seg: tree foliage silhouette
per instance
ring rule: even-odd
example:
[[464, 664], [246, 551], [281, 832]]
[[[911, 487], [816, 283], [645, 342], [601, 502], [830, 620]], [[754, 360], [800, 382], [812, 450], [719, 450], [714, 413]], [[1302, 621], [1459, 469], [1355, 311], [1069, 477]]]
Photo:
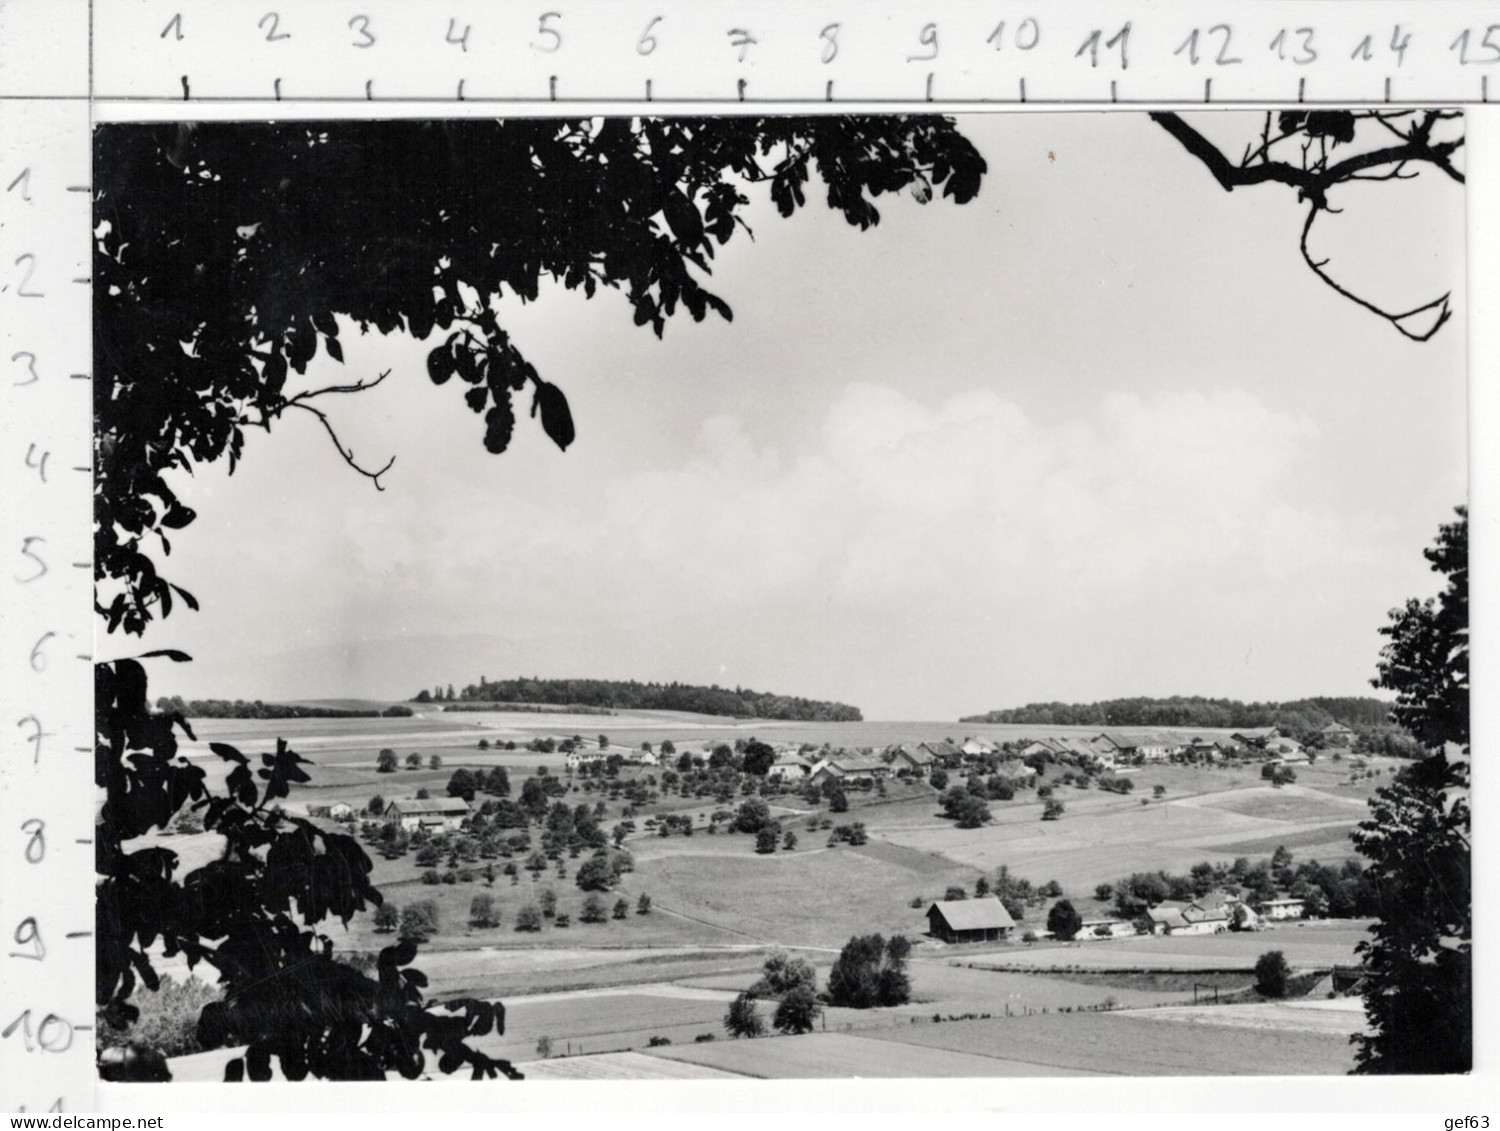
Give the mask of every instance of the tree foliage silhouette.
[[112, 628], [135, 633], [193, 596], [161, 575], [146, 546], [169, 552], [169, 537], [194, 520], [164, 476], [223, 458], [236, 467], [249, 429], [271, 430], [289, 416], [307, 415], [326, 430], [346, 462], [379, 485], [390, 464], [362, 462], [339, 437], [326, 405], [389, 378], [382, 372], [319, 388], [293, 389], [318, 351], [342, 362], [341, 326], [434, 340], [427, 373], [437, 385], [456, 379], [468, 409], [483, 417], [482, 441], [492, 453], [506, 450], [515, 425], [516, 400], [530, 390], [530, 409], [560, 448], [576, 433], [564, 395], [522, 356], [498, 320], [491, 300], [506, 294], [534, 301], [548, 281], [582, 292], [619, 291], [637, 323], [661, 335], [673, 314], [732, 316], [729, 306], [703, 284], [717, 250], [743, 229], [747, 190], [763, 184], [783, 217], [805, 205], [812, 177], [823, 180], [828, 205], [863, 230], [880, 220], [874, 197], [906, 189], [925, 200], [936, 191], [962, 204], [976, 195], [986, 163], [949, 120], [937, 117], [835, 117], [634, 119], [161, 125], [106, 126], [96, 132], [96, 569], [99, 612]]
[[[863, 230], [880, 220], [873, 198], [904, 189], [965, 203], [977, 193], [986, 164], [945, 118], [806, 118], [637, 119], [104, 126], [95, 132], [95, 607], [110, 632], [134, 634], [196, 597], [159, 570], [176, 534], [196, 519], [167, 478], [227, 458], [231, 474], [244, 454], [246, 433], [306, 414], [324, 430], [345, 463], [380, 487], [394, 460], [364, 462], [340, 437], [328, 405], [388, 379], [389, 371], [318, 388], [298, 387], [318, 352], [342, 364], [341, 330], [432, 338], [425, 375], [438, 386], [457, 378], [489, 452], [504, 452], [513, 434], [518, 396], [560, 449], [577, 436], [567, 398], [517, 351], [493, 309], [500, 295], [535, 300], [549, 281], [586, 294], [615, 290], [659, 337], [674, 313], [733, 315], [703, 283], [716, 251], [736, 234], [751, 188], [764, 184], [782, 217], [804, 206], [812, 177], [823, 181], [828, 205]], [[269, 1080], [274, 1056], [288, 1079], [418, 1077], [434, 1054], [439, 1072], [518, 1076], [510, 1064], [473, 1050], [470, 1040], [503, 1029], [503, 1006], [470, 999], [429, 1006], [412, 938], [381, 951], [372, 977], [340, 961], [320, 925], [382, 904], [357, 841], [280, 811], [305, 762], [282, 741], [259, 761], [222, 742], [210, 749], [230, 767], [224, 792], [210, 790], [204, 770], [180, 755], [177, 734], [194, 735], [179, 710], [150, 707], [143, 658], [189, 659], [176, 652], [96, 665], [96, 782], [105, 795], [97, 833], [97, 1001], [107, 1024], [129, 1024], [135, 985], [158, 986], [153, 951], [215, 967], [224, 993], [198, 1020], [203, 1047], [248, 1046], [225, 1070], [228, 1079]], [[176, 852], [131, 843], [168, 825], [187, 806], [225, 843], [220, 859], [183, 874]]]
[[1468, 1072], [1472, 1066], [1472, 925], [1470, 837], [1467, 513], [1459, 507], [1457, 521], [1441, 527], [1435, 545], [1423, 552], [1435, 571], [1446, 577], [1445, 589], [1433, 600], [1412, 600], [1392, 612], [1382, 634], [1387, 637], [1374, 684], [1397, 693], [1393, 717], [1417, 736], [1433, 753], [1399, 772], [1394, 783], [1377, 790], [1370, 800], [1371, 816], [1352, 834], [1357, 848], [1371, 862], [1364, 875], [1380, 889], [1381, 911], [1368, 939], [1357, 946], [1365, 971], [1367, 1032], [1353, 1037], [1359, 1074]]

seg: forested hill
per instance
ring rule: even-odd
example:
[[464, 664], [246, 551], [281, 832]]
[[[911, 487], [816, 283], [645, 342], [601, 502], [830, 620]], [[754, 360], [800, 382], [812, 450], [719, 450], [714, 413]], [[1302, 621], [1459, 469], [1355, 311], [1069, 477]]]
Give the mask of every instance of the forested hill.
[[1076, 725], [1235, 728], [1276, 726], [1291, 734], [1322, 727], [1333, 721], [1355, 728], [1388, 726], [1391, 703], [1370, 697], [1315, 697], [1285, 702], [1250, 702], [1189, 696], [1167, 698], [1140, 697], [1087, 703], [1038, 703], [961, 718], [960, 722]]
[[849, 705], [757, 691], [675, 683], [649, 683], [588, 679], [523, 679], [492, 681], [481, 677], [479, 684], [466, 686], [456, 697], [450, 687], [443, 696], [425, 690], [416, 697], [421, 701], [481, 702], [574, 705], [629, 709], [671, 710], [721, 716], [804, 721], [862, 721], [860, 709]]

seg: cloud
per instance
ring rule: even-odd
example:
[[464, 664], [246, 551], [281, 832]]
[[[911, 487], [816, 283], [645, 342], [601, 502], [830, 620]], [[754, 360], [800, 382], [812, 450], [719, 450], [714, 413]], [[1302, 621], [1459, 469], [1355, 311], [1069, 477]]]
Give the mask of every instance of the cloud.
[[1304, 416], [1273, 410], [1245, 391], [1107, 395], [1072, 419], [1040, 421], [995, 392], [975, 389], [931, 404], [883, 385], [855, 383], [834, 400], [810, 449], [796, 453], [753, 441], [741, 420], [720, 415], [704, 421], [694, 445], [668, 470], [626, 473], [581, 506], [545, 509], [514, 501], [497, 503], [488, 536], [469, 526], [444, 547], [443, 561], [464, 571], [495, 572], [539, 609], [592, 608], [604, 617], [811, 602], [847, 607], [925, 605], [995, 611], [1031, 592], [1055, 592], [1059, 584], [1105, 596], [1123, 591], [1168, 590], [1182, 577], [1222, 568], [1279, 582], [1318, 565], [1347, 534], [1336, 520], [1298, 508], [1296, 493], [1298, 462], [1319, 433]]

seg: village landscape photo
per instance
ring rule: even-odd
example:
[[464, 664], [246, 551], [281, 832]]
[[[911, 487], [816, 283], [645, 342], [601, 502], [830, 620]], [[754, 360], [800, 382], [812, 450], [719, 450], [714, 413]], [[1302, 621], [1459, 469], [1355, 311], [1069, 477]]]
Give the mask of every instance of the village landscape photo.
[[1414, 1074], [1467, 1072], [1471, 1061], [1463, 119], [1452, 111], [1259, 112], [103, 124], [94, 135], [99, 1060], [109, 1080], [602, 1080]]

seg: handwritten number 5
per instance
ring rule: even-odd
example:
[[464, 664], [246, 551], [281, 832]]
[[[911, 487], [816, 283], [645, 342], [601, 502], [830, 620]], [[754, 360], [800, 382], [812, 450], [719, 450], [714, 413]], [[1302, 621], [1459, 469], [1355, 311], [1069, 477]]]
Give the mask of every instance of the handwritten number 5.
[[554, 11], [550, 11], [540, 15], [538, 23], [538, 35], [550, 37], [550, 44], [542, 44], [534, 42], [531, 45], [534, 49], [544, 53], [556, 53], [562, 45], [563, 40], [559, 31], [552, 27], [548, 26], [548, 20], [562, 19], [562, 13]]

